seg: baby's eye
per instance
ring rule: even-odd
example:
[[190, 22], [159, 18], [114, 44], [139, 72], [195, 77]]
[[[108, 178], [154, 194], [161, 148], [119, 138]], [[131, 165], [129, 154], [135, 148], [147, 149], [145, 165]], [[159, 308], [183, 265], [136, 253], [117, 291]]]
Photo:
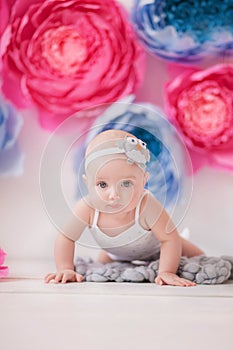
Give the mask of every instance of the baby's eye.
[[128, 142], [135, 145], [138, 143], [137, 139], [129, 136], [128, 138], [127, 136], [127, 142]]
[[146, 143], [144, 141], [140, 140], [139, 139], [139, 143], [145, 150], [146, 148]]
[[126, 180], [122, 182], [121, 185], [122, 187], [126, 187], [127, 188], [131, 186], [132, 185], [131, 181]]
[[103, 181], [100, 182], [96, 185], [102, 189], [106, 188], [107, 187], [107, 183]]

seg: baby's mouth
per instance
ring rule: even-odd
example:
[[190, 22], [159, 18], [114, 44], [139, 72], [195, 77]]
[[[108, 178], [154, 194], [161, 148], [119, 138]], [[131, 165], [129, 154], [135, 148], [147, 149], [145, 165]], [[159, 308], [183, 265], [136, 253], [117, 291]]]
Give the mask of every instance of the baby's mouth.
[[109, 203], [108, 206], [112, 208], [117, 209], [121, 207], [122, 205], [119, 203]]

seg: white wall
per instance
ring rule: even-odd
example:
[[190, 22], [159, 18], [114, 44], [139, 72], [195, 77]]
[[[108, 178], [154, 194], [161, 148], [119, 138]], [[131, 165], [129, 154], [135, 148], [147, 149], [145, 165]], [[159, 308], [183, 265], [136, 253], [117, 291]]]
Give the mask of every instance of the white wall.
[[[41, 258], [51, 258], [53, 253], [53, 243], [56, 231], [44, 209], [40, 195], [39, 176], [40, 159], [44, 148], [49, 138], [49, 133], [42, 130], [37, 122], [35, 112], [29, 111], [23, 113], [25, 122], [19, 140], [22, 149], [25, 154], [25, 165], [24, 174], [19, 178], [10, 177], [4, 178], [0, 176], [0, 213], [1, 217], [0, 246], [4, 248], [11, 259], [15, 257], [22, 258], [28, 257]], [[203, 168], [194, 178], [194, 188], [189, 209], [181, 226], [190, 228], [192, 241], [199, 245], [210, 255], [233, 254], [233, 175], [208, 168]], [[162, 106], [162, 87], [166, 77], [165, 62], [148, 56], [148, 66], [144, 85], [140, 88], [137, 95], [139, 100], [143, 101], [147, 100]], [[80, 254], [96, 256], [97, 251], [81, 248]], [[58, 138], [56, 142], [58, 151], [62, 144], [62, 139]], [[129, 8], [131, 1], [122, 1]], [[157, 91], [149, 88], [152, 84], [157, 87]], [[152, 70], [156, 84], [151, 80]], [[70, 174], [71, 178], [74, 174], [70, 168]], [[53, 176], [50, 168], [49, 175]]]

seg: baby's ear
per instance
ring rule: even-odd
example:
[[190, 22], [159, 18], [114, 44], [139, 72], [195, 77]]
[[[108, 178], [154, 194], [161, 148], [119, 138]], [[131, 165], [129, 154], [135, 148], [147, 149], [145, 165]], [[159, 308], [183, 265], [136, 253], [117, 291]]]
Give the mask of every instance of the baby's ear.
[[144, 186], [145, 186], [148, 180], [149, 174], [149, 172], [145, 172], [144, 175]]
[[84, 175], [83, 173], [82, 178], [86, 185], [87, 185], [87, 177], [85, 173]]

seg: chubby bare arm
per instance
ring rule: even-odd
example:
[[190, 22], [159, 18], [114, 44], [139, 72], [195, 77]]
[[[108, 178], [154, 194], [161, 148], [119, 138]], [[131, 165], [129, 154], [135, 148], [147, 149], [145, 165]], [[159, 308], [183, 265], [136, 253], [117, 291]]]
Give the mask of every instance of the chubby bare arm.
[[59, 271], [63, 269], [74, 269], [73, 263], [74, 249], [74, 241], [73, 241], [65, 236], [63, 234], [59, 233], [56, 238], [54, 248], [54, 254], [55, 258], [56, 268]]
[[155, 236], [161, 243], [160, 252], [160, 260], [158, 274], [154, 282], [161, 285], [165, 284], [169, 285], [182, 286], [192, 286], [196, 284], [185, 279], [178, 277], [176, 274], [179, 264], [182, 252], [182, 242], [177, 230], [176, 229], [165, 209], [162, 206], [153, 196], [149, 194], [146, 199], [143, 210], [144, 214], [143, 214], [145, 222], [148, 228], [150, 228]]
[[61, 233], [60, 232], [57, 236], [55, 241], [54, 252], [56, 267], [56, 273], [50, 273], [45, 276], [45, 282], [48, 283], [52, 280], [54, 280], [54, 283], [65, 283], [69, 281], [72, 282], [81, 282], [83, 277], [79, 274], [77, 274], [74, 270], [73, 260], [74, 256], [74, 241], [68, 238]]
[[56, 267], [56, 272], [47, 274], [44, 279], [47, 284], [52, 280], [56, 283], [65, 283], [69, 281], [72, 282], [82, 282], [83, 276], [79, 274], [74, 271], [74, 266], [73, 262], [74, 258], [75, 240], [77, 240], [81, 235], [86, 226], [89, 224], [91, 210], [83, 200], [79, 201], [74, 210], [75, 215], [71, 214], [71, 218], [67, 222], [62, 231], [63, 232], [59, 232], [56, 238], [54, 248], [54, 256]]
[[181, 237], [182, 247], [182, 256], [191, 257], [202, 255], [206, 254], [205, 253], [205, 252], [195, 245], [189, 241]]

